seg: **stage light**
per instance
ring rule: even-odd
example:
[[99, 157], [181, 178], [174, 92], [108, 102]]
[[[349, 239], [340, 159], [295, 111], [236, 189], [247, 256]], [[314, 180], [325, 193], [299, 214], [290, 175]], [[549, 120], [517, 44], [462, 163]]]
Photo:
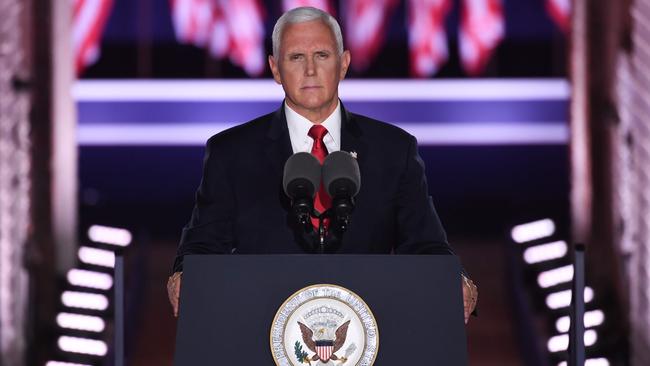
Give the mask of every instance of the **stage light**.
[[[522, 122], [515, 124], [507, 122], [469, 122], [460, 124], [451, 122], [425, 123], [429, 121], [410, 121], [393, 123], [418, 138], [419, 145], [505, 145], [564, 144], [568, 141], [569, 129], [563, 122], [540, 123], [532, 122]], [[101, 122], [79, 125], [77, 136], [77, 144], [85, 146], [127, 146], [131, 145], [144, 146], [205, 146], [205, 135], [221, 132], [238, 124], [215, 119], [210, 121], [174, 123], [148, 122], [113, 123]]]
[[[608, 359], [604, 358], [594, 358], [592, 359], [586, 359], [585, 362], [585, 366], [610, 366]], [[560, 363], [559, 362], [558, 366], [567, 366], [567, 363], [568, 362], [564, 361]]]
[[61, 296], [61, 300], [64, 305], [68, 307], [95, 310], [106, 310], [108, 307], [108, 301], [107, 297], [101, 294], [97, 294], [73, 291], [64, 291]]
[[115, 264], [115, 254], [113, 251], [105, 250], [89, 247], [80, 247], [79, 249], [78, 256], [81, 261], [85, 263], [95, 265], [113, 268]]
[[78, 286], [99, 289], [106, 290], [110, 289], [113, 283], [113, 280], [111, 276], [105, 273], [91, 271], [78, 269], [71, 269], [67, 275], [68, 282], [73, 285]]
[[80, 330], [96, 332], [102, 332], [105, 328], [105, 322], [101, 317], [69, 313], [59, 313], [56, 319], [58, 325], [62, 328], [64, 328]]
[[[572, 290], [569, 289], [549, 294], [546, 299], [546, 304], [548, 308], [553, 309], [558, 309], [562, 308], [567, 307], [571, 304], [572, 294]], [[585, 303], [592, 301], [594, 295], [593, 290], [589, 287], [585, 287], [584, 294], [584, 299]]]
[[132, 239], [132, 234], [128, 230], [120, 228], [110, 227], [98, 225], [92, 225], [88, 230], [88, 236], [92, 241], [102, 243], [123, 247], [127, 246], [131, 243]]
[[[440, 80], [412, 80], [378, 79], [371, 80], [347, 79], [341, 82], [339, 94], [347, 101], [373, 101], [377, 102], [394, 101], [467, 101], [557, 100], [566, 101], [570, 96], [570, 85], [564, 80], [518, 79], [514, 80], [490, 79]], [[73, 97], [78, 102], [148, 102], [169, 101], [173, 102], [186, 101], [195, 102], [204, 101], [213, 102], [230, 101], [264, 101], [281, 102], [285, 95], [272, 80], [259, 79], [254, 80], [243, 80], [191, 81], [166, 80], [82, 80], [75, 83], [72, 90]]]
[[[605, 317], [603, 311], [599, 310], [594, 310], [585, 312], [584, 317], [584, 324], [585, 328], [595, 327], [601, 325], [604, 321]], [[563, 333], [568, 332], [570, 328], [571, 320], [569, 316], [563, 316], [556, 321], [556, 328], [558, 332]]]
[[58, 340], [58, 345], [61, 350], [66, 352], [86, 354], [100, 356], [106, 355], [107, 351], [107, 346], [105, 342], [98, 340], [84, 338], [65, 336], [61, 336]]
[[83, 364], [73, 363], [57, 361], [48, 361], [46, 364], [46, 366], [89, 366], [91, 365]]
[[525, 250], [523, 255], [525, 260], [528, 264], [532, 264], [550, 260], [560, 258], [566, 255], [568, 247], [565, 241], [558, 241], [529, 247]]
[[[547, 345], [549, 351], [554, 353], [555, 352], [565, 351], [568, 349], [569, 341], [569, 334], [561, 334], [551, 337], [548, 342]], [[584, 342], [586, 347], [591, 346], [596, 343], [597, 339], [597, 333], [593, 330], [588, 330], [584, 332]]]
[[570, 282], [573, 278], [574, 270], [573, 265], [565, 265], [567, 266], [560, 267], [550, 270], [542, 272], [538, 275], [537, 281], [540, 287], [544, 288], [548, 288], [562, 283]]
[[594, 345], [597, 341], [598, 337], [596, 331], [592, 329], [588, 330], [586, 330], [584, 336], [584, 340], [585, 346], [590, 346]]
[[550, 236], [555, 232], [555, 224], [552, 220], [547, 218], [515, 226], [511, 231], [511, 236], [514, 241], [518, 243], [522, 243]]

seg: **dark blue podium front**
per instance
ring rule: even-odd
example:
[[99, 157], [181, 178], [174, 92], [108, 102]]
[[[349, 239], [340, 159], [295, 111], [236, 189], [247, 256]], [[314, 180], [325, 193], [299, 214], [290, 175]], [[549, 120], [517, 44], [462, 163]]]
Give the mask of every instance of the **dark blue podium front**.
[[463, 319], [462, 292], [459, 261], [456, 256], [440, 255], [195, 255], [185, 257], [174, 365], [178, 366], [217, 365], [274, 365], [269, 343], [271, 325], [278, 309], [296, 291], [314, 284], [333, 284], [347, 288], [361, 297], [374, 314], [379, 331], [379, 347], [375, 365], [385, 366], [434, 365], [454, 366], [467, 365], [465, 329]]

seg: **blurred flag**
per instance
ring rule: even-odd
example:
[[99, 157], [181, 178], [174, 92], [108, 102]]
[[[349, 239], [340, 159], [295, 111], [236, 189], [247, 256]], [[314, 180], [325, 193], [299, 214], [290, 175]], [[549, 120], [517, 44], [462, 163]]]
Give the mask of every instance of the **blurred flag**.
[[100, 55], [100, 43], [103, 31], [112, 8], [113, 4], [113, 0], [73, 0], [73, 23], [72, 27], [73, 49], [75, 61], [75, 67], [77, 75], [81, 75], [85, 68], [97, 61]]
[[243, 68], [249, 75], [256, 76], [264, 72], [265, 66], [263, 12], [258, 0], [171, 0], [172, 16], [177, 39], [181, 42], [207, 48], [214, 57], [221, 58], [228, 56], [232, 63]]
[[501, 40], [505, 32], [505, 24], [501, 0], [463, 0], [461, 26], [459, 32], [460, 54], [462, 63], [465, 70], [469, 75], [478, 75], [483, 71], [493, 51]]
[[448, 56], [447, 37], [445, 29], [445, 19], [450, 9], [452, 4], [451, 0], [409, 0], [409, 39], [411, 70], [412, 75], [418, 77], [427, 77], [436, 73], [439, 69], [447, 60]]
[[330, 14], [334, 14], [334, 9], [331, 3], [331, 1], [327, 0], [283, 0], [283, 11], [285, 12], [294, 8], [308, 6], [314, 7], [325, 11]]
[[345, 14], [346, 36], [346, 42], [353, 56], [351, 62], [353, 68], [358, 71], [364, 70], [371, 62], [376, 55], [383, 41], [388, 19], [392, 11], [399, 2], [396, 0], [350, 0], [342, 3], [342, 6], [346, 6], [346, 10], [340, 10]]
[[551, 17], [555, 23], [559, 26], [562, 31], [567, 32], [570, 28], [571, 6], [571, 0], [546, 0], [546, 8]]

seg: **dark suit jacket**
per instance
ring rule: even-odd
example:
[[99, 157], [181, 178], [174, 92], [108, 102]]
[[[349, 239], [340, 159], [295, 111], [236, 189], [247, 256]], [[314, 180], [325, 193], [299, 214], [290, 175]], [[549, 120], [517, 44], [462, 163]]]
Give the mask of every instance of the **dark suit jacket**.
[[[175, 272], [182, 270], [182, 257], [186, 254], [228, 253], [253, 254], [287, 254], [304, 252], [304, 228], [298, 225], [291, 212], [290, 201], [283, 192], [282, 185], [283, 168], [292, 151], [283, 105], [277, 111], [222, 132], [210, 138], [207, 143], [202, 180], [196, 194], [196, 202], [190, 222], [183, 230], [174, 267]], [[347, 112], [342, 105], [341, 151], [356, 152], [361, 174], [361, 184], [350, 226], [341, 239], [337, 253], [380, 254], [394, 253], [403, 254], [429, 253], [434, 254], [452, 254], [446, 236], [428, 193], [423, 160], [418, 156], [416, 139], [397, 127], [359, 115]]]

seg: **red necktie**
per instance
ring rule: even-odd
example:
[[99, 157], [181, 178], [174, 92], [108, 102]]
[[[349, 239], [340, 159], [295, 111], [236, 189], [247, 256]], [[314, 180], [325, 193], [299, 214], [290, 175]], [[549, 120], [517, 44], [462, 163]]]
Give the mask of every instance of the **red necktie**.
[[[313, 125], [307, 134], [314, 140], [311, 152], [320, 162], [322, 165], [328, 153], [327, 148], [323, 141], [324, 136], [328, 133], [327, 129], [321, 125]], [[324, 213], [331, 205], [331, 199], [321, 181], [321, 185], [320, 189], [317, 193], [314, 202], [314, 208], [320, 213]], [[312, 223], [317, 230], [319, 226], [318, 219], [312, 217]], [[324, 226], [326, 230], [329, 224], [329, 219], [324, 219]]]

